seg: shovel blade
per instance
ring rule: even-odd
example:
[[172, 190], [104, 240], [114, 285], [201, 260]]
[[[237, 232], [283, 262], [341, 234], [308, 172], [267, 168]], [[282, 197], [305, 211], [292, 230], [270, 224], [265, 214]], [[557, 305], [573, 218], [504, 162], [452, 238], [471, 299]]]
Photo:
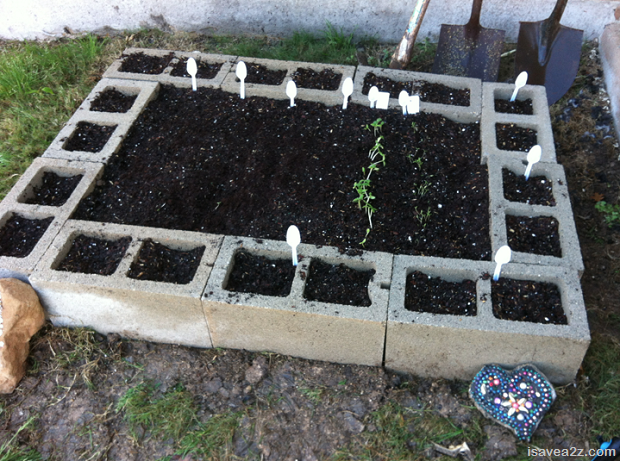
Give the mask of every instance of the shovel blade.
[[478, 78], [484, 81], [493, 82], [497, 80], [501, 55], [503, 50], [505, 31], [501, 30], [484, 28], [480, 26], [473, 28], [457, 25], [442, 25], [437, 50], [433, 67], [433, 73]]
[[581, 52], [583, 31], [560, 25], [555, 35], [544, 40], [543, 33], [544, 20], [539, 22], [521, 22], [515, 59], [515, 76], [524, 71], [528, 71], [528, 84], [545, 86], [549, 105], [558, 101], [571, 87], [577, 74]]

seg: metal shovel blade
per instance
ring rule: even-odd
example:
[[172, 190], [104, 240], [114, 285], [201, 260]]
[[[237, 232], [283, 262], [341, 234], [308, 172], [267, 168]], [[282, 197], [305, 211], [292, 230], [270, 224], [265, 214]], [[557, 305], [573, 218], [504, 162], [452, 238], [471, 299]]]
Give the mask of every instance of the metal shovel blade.
[[433, 73], [478, 78], [484, 81], [496, 81], [498, 76], [501, 54], [503, 50], [505, 31], [496, 29], [488, 29], [481, 26], [479, 21], [482, 0], [474, 0], [470, 21], [465, 25], [442, 25], [437, 50], [433, 67]]
[[548, 19], [537, 22], [521, 22], [515, 59], [515, 76], [524, 70], [529, 73], [528, 84], [545, 86], [549, 105], [558, 101], [572, 86], [578, 70], [582, 45], [583, 31], [558, 24], [568, 0], [558, 0], [552, 14]]

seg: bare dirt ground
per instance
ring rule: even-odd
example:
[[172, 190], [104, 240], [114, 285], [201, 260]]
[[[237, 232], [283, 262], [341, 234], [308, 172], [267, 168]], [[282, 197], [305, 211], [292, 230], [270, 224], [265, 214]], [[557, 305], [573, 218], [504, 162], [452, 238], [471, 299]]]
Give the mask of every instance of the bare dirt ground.
[[[528, 459], [528, 447], [561, 448], [598, 448], [595, 435], [606, 426], [600, 421], [596, 397], [601, 389], [600, 354], [589, 353], [576, 383], [557, 388], [558, 398], [530, 443], [518, 442], [512, 433], [482, 417], [467, 395], [469, 382], [423, 379], [407, 375], [398, 375], [379, 368], [325, 363], [272, 354], [220, 349], [205, 350], [122, 339], [114, 335], [103, 336], [91, 331], [60, 329], [48, 325], [33, 339], [27, 375], [13, 394], [0, 397], [0, 443], [10, 444], [19, 457], [1, 459], [98, 460], [180, 460], [217, 459], [298, 460], [355, 459], [433, 459], [441, 456], [433, 448], [433, 442], [445, 446], [467, 442], [475, 460]], [[551, 110], [559, 162], [565, 167], [586, 269], [582, 281], [595, 350], [620, 343], [620, 237], [620, 224], [608, 225], [594, 204], [602, 199], [615, 204], [618, 196], [620, 173], [617, 138], [614, 133], [595, 43], [584, 48], [582, 65], [574, 89]], [[609, 366], [618, 368], [618, 359]]]

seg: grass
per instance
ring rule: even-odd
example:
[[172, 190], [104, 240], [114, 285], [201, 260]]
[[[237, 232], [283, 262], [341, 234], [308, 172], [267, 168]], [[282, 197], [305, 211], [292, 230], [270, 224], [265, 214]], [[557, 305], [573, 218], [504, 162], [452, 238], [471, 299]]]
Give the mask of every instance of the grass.
[[34, 424], [36, 418], [32, 416], [16, 431], [11, 438], [0, 446], [0, 461], [38, 461], [42, 459], [41, 455], [36, 450], [17, 446], [16, 443], [19, 434], [30, 426]]

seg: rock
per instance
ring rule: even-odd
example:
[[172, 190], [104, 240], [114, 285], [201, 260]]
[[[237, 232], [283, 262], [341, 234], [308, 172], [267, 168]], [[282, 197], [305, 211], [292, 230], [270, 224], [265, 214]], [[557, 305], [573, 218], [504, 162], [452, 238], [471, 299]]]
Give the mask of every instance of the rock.
[[27, 357], [29, 352], [29, 339], [45, 324], [45, 314], [35, 291], [31, 286], [17, 279], [7, 278], [0, 280], [0, 393], [11, 393], [25, 374]]
[[261, 381], [267, 374], [268, 369], [268, 365], [266, 360], [264, 356], [260, 356], [253, 360], [252, 366], [247, 369], [245, 373], [245, 377], [246, 381], [252, 385], [255, 385]]

